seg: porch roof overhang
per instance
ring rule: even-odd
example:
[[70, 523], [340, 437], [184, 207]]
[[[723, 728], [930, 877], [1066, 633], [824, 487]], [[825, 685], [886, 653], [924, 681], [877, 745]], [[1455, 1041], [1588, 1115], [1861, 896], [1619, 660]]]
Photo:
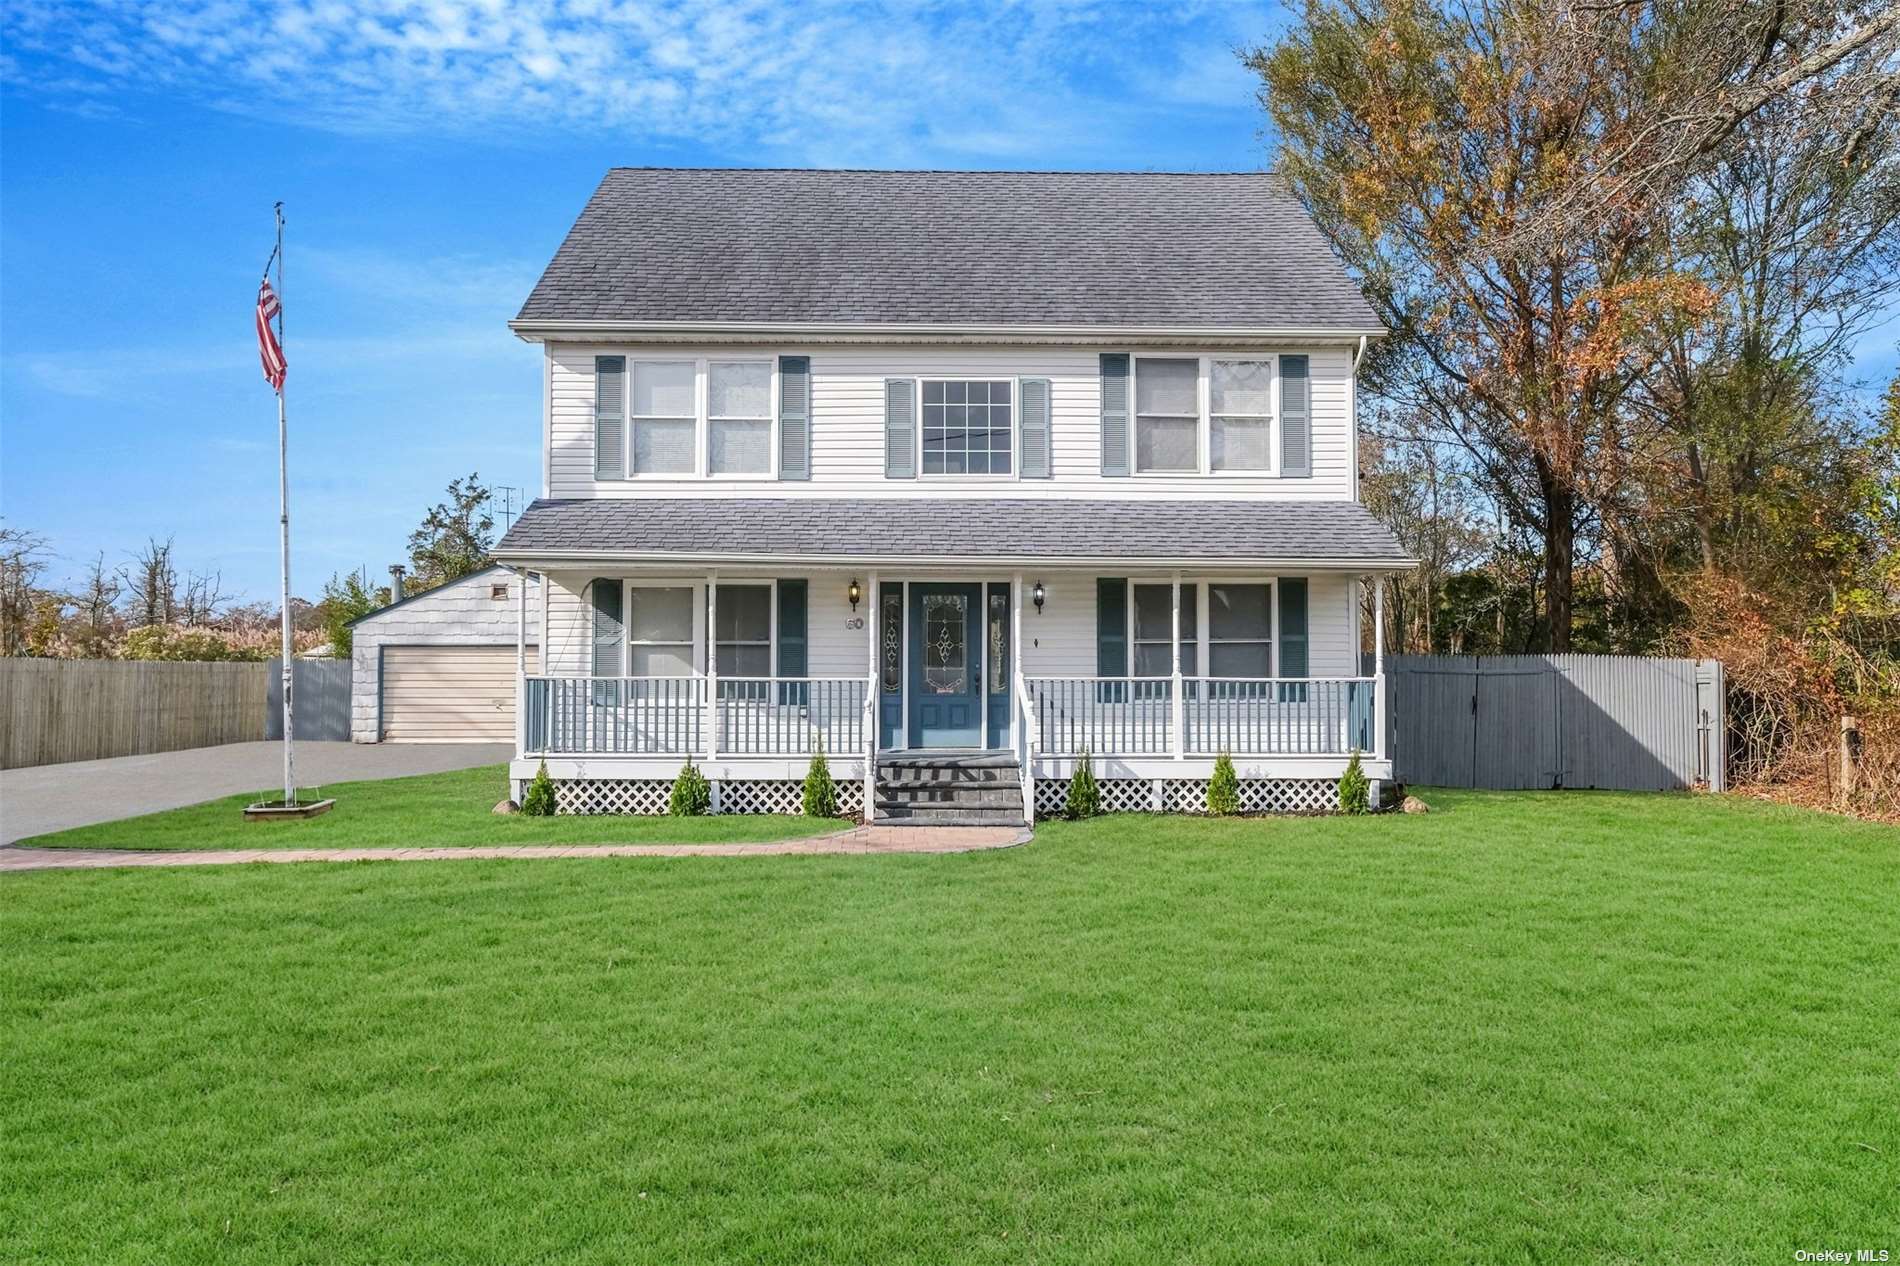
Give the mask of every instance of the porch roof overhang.
[[1198, 568], [1366, 572], [1404, 571], [1416, 565], [1389, 531], [1356, 501], [1323, 501], [973, 498], [657, 497], [534, 501], [493, 551], [495, 561], [539, 569], [579, 568], [612, 563], [730, 565]]

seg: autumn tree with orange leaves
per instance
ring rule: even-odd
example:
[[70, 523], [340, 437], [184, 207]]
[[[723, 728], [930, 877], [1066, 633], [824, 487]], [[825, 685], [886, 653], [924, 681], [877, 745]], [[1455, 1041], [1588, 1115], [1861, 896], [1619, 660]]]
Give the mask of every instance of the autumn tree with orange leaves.
[[1762, 110], [1806, 92], [1816, 131], [1842, 137], [1843, 160], [1897, 100], [1891, 62], [1900, 32], [1900, 10], [1856, 3], [1480, 4], [1441, 7], [1404, 1], [1310, 0], [1283, 39], [1246, 54], [1279, 137], [1279, 166], [1342, 258], [1358, 272], [1394, 336], [1366, 362], [1368, 391], [1434, 423], [1441, 437], [1463, 449], [1503, 513], [1541, 538], [1546, 647], [1570, 649], [1581, 534], [1599, 534], [1630, 480], [1649, 420], [1632, 402], [1668, 347], [1715, 312], [1721, 298], [1706, 276], [1668, 249], [1671, 214], [1708, 164]]

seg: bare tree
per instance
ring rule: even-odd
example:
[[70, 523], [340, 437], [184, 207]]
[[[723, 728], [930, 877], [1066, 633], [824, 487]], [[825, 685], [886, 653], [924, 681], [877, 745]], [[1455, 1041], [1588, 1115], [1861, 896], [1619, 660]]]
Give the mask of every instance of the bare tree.
[[0, 655], [15, 656], [27, 653], [30, 630], [44, 596], [39, 587], [50, 557], [46, 539], [38, 533], [0, 523]]
[[172, 623], [177, 609], [177, 579], [173, 559], [173, 539], [168, 537], [163, 543], [149, 537], [147, 546], [135, 554], [119, 573], [128, 596], [126, 612], [128, 622], [135, 627]]
[[188, 571], [178, 589], [176, 617], [179, 622], [189, 627], [205, 626], [216, 623], [232, 599], [221, 589], [221, 572], [202, 573]]
[[80, 588], [71, 595], [71, 602], [88, 628], [95, 632], [102, 632], [111, 624], [118, 602], [124, 591], [123, 583], [117, 575], [106, 568], [103, 551], [97, 553], [89, 566]]

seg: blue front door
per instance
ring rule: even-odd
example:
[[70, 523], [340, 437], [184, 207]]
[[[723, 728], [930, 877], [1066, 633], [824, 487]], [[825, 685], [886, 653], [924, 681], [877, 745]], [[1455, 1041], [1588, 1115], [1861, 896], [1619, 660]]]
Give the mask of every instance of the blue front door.
[[909, 635], [910, 746], [914, 748], [981, 748], [984, 725], [981, 622], [982, 588], [974, 584], [913, 584], [910, 588]]

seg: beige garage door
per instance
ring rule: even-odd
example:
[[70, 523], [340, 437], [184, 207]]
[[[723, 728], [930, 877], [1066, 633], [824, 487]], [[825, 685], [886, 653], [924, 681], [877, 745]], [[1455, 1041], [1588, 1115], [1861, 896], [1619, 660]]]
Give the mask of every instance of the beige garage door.
[[[383, 652], [382, 715], [383, 737], [386, 741], [445, 742], [467, 741], [512, 742], [514, 735], [515, 650], [512, 646], [386, 647]], [[536, 672], [536, 647], [528, 647], [528, 672]]]

